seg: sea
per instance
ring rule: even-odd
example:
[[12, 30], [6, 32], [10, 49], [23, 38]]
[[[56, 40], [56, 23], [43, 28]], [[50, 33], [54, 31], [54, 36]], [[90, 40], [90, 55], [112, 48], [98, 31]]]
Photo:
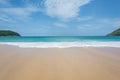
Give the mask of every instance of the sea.
[[0, 45], [8, 45], [15, 46], [23, 48], [63, 48], [78, 47], [120, 47], [120, 37], [118, 36], [38, 36], [34, 37], [30, 36], [32, 37], [0, 37]]

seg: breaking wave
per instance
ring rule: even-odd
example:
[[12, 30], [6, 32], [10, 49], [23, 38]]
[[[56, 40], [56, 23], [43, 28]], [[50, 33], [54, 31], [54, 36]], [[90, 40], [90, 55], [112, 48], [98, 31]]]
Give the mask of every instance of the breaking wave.
[[64, 48], [79, 47], [120, 47], [120, 42], [0, 42], [0, 44], [4, 45], [8, 45], [15, 46], [22, 48]]

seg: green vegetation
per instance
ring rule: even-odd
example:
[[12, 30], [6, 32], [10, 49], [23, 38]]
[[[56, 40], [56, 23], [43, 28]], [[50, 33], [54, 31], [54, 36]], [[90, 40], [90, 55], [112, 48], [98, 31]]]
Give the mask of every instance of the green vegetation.
[[17, 33], [9, 30], [0, 30], [0, 36], [19, 36], [21, 35]]
[[107, 35], [108, 36], [120, 36], [120, 28]]

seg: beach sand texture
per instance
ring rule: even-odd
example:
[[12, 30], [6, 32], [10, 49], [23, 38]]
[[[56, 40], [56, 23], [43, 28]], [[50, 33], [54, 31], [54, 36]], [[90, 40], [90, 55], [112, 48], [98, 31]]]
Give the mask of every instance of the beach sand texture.
[[71, 48], [61, 49], [57, 48], [49, 49], [35, 49], [31, 48], [31, 49], [20, 48], [8, 46], [1, 46], [0, 49], [0, 80], [120, 80], [120, 48]]

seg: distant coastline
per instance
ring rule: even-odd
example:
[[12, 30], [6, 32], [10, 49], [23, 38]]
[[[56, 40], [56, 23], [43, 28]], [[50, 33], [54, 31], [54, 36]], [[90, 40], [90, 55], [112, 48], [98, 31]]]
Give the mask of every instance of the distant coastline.
[[0, 37], [3, 36], [22, 36], [18, 33], [10, 30], [0, 30]]
[[109, 34], [106, 35], [108, 36], [120, 36], [120, 28], [116, 30]]
[[[10, 30], [0, 30], [0, 37], [8, 37], [6, 36], [10, 37], [8, 36], [13, 37], [18, 36], [18, 37], [22, 36], [20, 34], [14, 31]], [[107, 36], [120, 36], [120, 28], [116, 30], [115, 30], [112, 32], [106, 35]]]

